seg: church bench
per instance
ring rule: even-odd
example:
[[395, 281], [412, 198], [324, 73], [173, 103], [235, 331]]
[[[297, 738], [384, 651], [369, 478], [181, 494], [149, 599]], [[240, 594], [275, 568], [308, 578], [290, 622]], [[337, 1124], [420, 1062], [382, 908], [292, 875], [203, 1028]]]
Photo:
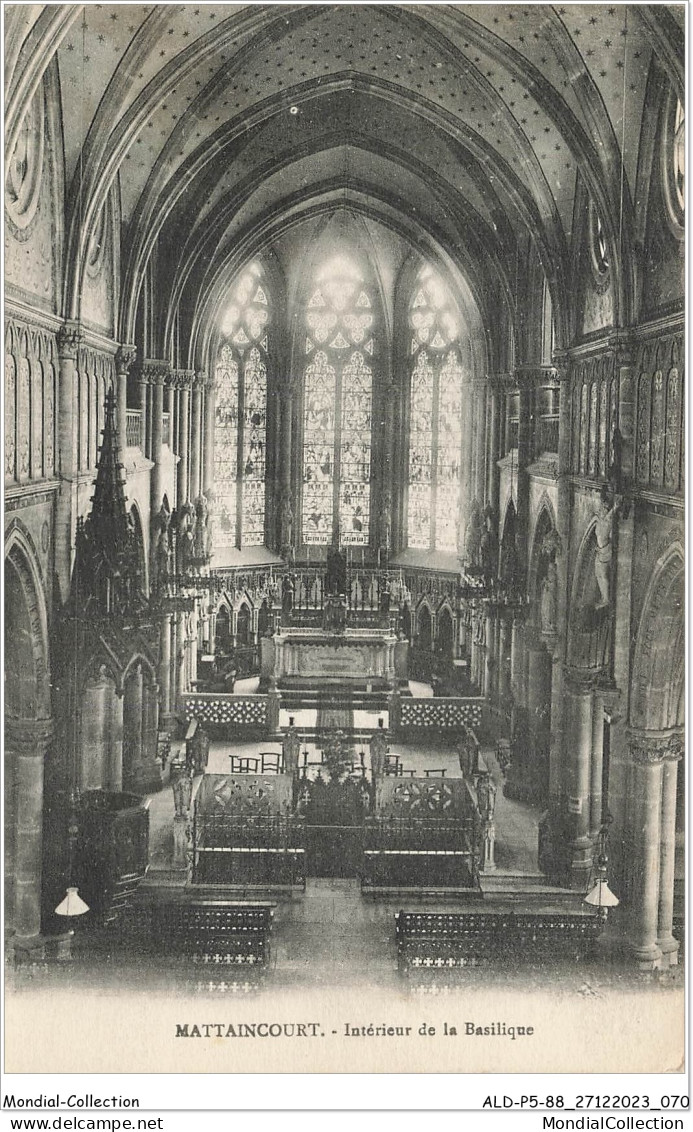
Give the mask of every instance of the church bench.
[[223, 901], [199, 901], [168, 903], [153, 906], [151, 914], [151, 935], [153, 947], [160, 953], [174, 959], [186, 960], [193, 963], [251, 968], [258, 970], [266, 968], [270, 957], [270, 939], [273, 912], [269, 905], [241, 905]]
[[580, 912], [548, 912], [532, 913], [498, 912], [437, 913], [400, 911], [395, 917], [398, 967], [401, 974], [409, 975], [414, 968], [443, 969], [516, 965], [558, 960], [580, 961], [588, 956], [603, 928], [603, 922], [596, 916]]

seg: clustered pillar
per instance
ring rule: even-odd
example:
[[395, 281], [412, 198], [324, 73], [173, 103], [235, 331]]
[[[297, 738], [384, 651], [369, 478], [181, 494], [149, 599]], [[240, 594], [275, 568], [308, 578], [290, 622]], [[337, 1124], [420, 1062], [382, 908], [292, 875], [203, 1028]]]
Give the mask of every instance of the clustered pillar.
[[677, 763], [684, 751], [683, 733], [679, 728], [663, 732], [631, 730], [630, 735], [630, 816], [628, 836], [631, 851], [628, 881], [629, 899], [628, 935], [631, 951], [638, 965], [644, 969], [674, 965], [678, 962], [678, 943], [673, 934], [675, 836], [676, 832], [676, 789]]
[[44, 769], [44, 760], [53, 736], [53, 725], [50, 719], [37, 720], [5, 718], [6, 766], [10, 769], [5, 789], [12, 793], [14, 804], [10, 815], [12, 826], [7, 832], [13, 853], [8, 859], [8, 875], [6, 879], [6, 891], [7, 927], [14, 932], [11, 945], [29, 949], [37, 945], [41, 927], [42, 829]]

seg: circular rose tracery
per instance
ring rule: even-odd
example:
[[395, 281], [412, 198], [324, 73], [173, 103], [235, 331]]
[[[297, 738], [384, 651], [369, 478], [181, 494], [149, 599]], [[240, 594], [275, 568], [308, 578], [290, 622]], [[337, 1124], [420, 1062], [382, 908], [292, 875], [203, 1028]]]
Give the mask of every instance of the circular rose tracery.
[[43, 164], [44, 144], [44, 113], [43, 90], [39, 88], [25, 114], [14, 149], [7, 166], [5, 189], [6, 210], [11, 222], [20, 230], [24, 230], [32, 223], [38, 207]]

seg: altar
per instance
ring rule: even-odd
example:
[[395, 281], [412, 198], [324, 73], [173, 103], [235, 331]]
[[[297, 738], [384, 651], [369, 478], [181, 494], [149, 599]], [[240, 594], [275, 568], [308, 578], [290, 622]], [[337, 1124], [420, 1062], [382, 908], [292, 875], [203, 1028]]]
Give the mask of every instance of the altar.
[[348, 627], [338, 634], [325, 629], [298, 627], [283, 627], [273, 636], [273, 680], [277, 687], [308, 681], [322, 685], [338, 684], [358, 688], [371, 684], [374, 689], [396, 687], [395, 655], [397, 638], [392, 629]]

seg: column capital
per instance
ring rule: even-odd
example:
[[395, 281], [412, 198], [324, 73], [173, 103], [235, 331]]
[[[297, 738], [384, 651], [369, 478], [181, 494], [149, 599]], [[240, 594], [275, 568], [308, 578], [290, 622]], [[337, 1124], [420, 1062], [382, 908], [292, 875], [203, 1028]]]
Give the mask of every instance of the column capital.
[[536, 364], [517, 365], [513, 377], [515, 384], [520, 391], [532, 391], [543, 386], [556, 384], [558, 380], [555, 367]]
[[137, 352], [136, 346], [129, 344], [121, 344], [116, 351], [115, 360], [116, 373], [119, 375], [127, 375], [130, 369], [135, 361]]
[[605, 678], [605, 669], [579, 669], [566, 664], [563, 671], [565, 689], [574, 693], [583, 694], [594, 691], [602, 684]]
[[67, 321], [59, 330], [57, 334], [58, 355], [61, 360], [76, 359], [78, 351], [84, 340], [81, 325], [78, 321]]
[[166, 360], [162, 359], [144, 358], [137, 368], [137, 376], [140, 384], [149, 384], [157, 386], [163, 386], [170, 369], [170, 363]]
[[683, 728], [677, 728], [663, 731], [629, 728], [628, 732], [629, 748], [632, 761], [640, 765], [656, 765], [668, 760], [677, 761], [684, 757], [685, 743]]
[[195, 370], [192, 385], [194, 392], [203, 391], [207, 383], [207, 370]]
[[176, 388], [187, 391], [191, 389], [195, 376], [195, 371], [191, 369], [172, 369], [169, 378], [170, 383]]
[[567, 352], [563, 351], [556, 351], [552, 357], [552, 366], [555, 375], [555, 379], [558, 383], [562, 383], [568, 380], [570, 369], [570, 358]]
[[636, 348], [636, 344], [630, 331], [620, 331], [613, 335], [609, 341], [609, 346], [613, 352], [614, 356], [614, 363], [617, 368], [631, 368], [635, 365]]
[[54, 734], [54, 723], [52, 719], [31, 720], [19, 718], [11, 718], [6, 716], [4, 723], [5, 742], [10, 749], [21, 755], [43, 758]]

